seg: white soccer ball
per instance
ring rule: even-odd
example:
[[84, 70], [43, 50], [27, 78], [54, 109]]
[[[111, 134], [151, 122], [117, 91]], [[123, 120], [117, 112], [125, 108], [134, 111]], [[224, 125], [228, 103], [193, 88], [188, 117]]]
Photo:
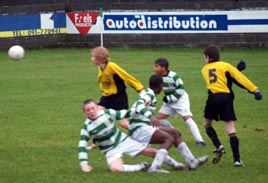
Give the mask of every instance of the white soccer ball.
[[19, 45], [15, 45], [11, 47], [10, 48], [8, 51], [8, 56], [13, 60], [20, 60], [24, 57], [25, 53], [25, 51], [23, 47]]

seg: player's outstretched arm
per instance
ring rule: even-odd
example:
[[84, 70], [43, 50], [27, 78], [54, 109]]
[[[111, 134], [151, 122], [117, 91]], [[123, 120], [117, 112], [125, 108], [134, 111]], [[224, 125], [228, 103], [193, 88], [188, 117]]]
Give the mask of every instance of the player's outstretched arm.
[[[236, 65], [238, 66], [236, 66], [239, 71], [242, 71], [246, 69], [246, 62], [242, 60]], [[261, 100], [262, 99], [262, 95], [259, 90], [256, 90], [254, 93], [255, 99], [257, 100]]]

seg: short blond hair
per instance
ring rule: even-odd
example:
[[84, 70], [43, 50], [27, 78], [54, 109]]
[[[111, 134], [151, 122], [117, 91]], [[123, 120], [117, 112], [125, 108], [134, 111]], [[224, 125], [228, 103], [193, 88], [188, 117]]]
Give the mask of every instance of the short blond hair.
[[91, 52], [91, 55], [96, 58], [96, 59], [102, 63], [105, 63], [109, 61], [110, 60], [109, 56], [109, 52], [107, 48], [103, 47], [98, 47], [94, 48]]

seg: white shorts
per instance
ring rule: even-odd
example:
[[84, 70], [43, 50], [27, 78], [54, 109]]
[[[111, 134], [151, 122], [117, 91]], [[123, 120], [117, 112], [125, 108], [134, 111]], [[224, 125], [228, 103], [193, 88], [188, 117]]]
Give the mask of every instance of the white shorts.
[[175, 117], [179, 114], [182, 116], [186, 116], [188, 115], [192, 116], [192, 114], [190, 110], [190, 106], [189, 97], [187, 93], [184, 93], [177, 102], [171, 103], [163, 103], [163, 104], [160, 109], [159, 112], [170, 116]]
[[134, 133], [132, 133], [131, 138], [138, 142], [144, 144], [142, 145], [148, 146], [152, 137], [152, 136], [154, 133], [156, 129], [157, 128], [155, 128], [151, 126], [144, 126], [142, 127], [141, 127], [134, 131]]
[[119, 144], [118, 145], [117, 147], [109, 151], [105, 154], [106, 160], [109, 166], [113, 161], [114, 161], [120, 158], [125, 154], [130, 155], [128, 156], [134, 157], [140, 153], [140, 152], [146, 148], [144, 145], [136, 141], [135, 141], [128, 137], [128, 138]]

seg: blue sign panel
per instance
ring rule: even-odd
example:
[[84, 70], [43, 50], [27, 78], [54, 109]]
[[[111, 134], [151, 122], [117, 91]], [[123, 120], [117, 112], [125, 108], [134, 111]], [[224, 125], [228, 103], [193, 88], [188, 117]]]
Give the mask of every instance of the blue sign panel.
[[236, 20], [228, 20], [228, 25], [268, 25], [268, 19], [238, 19]]
[[0, 16], [0, 38], [3, 37], [11, 37], [32, 36], [40, 35], [57, 34], [62, 34], [67, 32], [66, 29], [66, 15], [63, 11], [62, 13], [52, 13], [34, 14], [28, 15], [6, 16]]
[[220, 31], [228, 29], [227, 15], [146, 15], [127, 15], [129, 14], [123, 15], [112, 15], [106, 14], [104, 17], [104, 29], [108, 31], [117, 30], [124, 30], [147, 31], [179, 31], [177, 30], [184, 31], [204, 31], [204, 30], [208, 31], [212, 30], [215, 31], [219, 30]]
[[20, 30], [35, 29], [39, 29], [40, 27], [40, 16], [39, 14], [37, 15], [32, 15], [14, 16], [0, 16], [0, 23], [1, 21], [0, 31], [7, 31]]

